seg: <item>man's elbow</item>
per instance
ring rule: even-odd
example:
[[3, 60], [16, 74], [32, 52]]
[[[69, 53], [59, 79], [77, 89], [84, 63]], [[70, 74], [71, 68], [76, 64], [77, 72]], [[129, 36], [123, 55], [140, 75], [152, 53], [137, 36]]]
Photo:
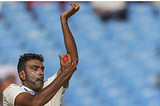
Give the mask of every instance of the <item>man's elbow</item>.
[[71, 61], [74, 62], [74, 61], [78, 64], [79, 59], [78, 56], [79, 55], [73, 56], [71, 54]]
[[45, 104], [41, 102], [43, 101], [38, 100], [33, 100], [31, 104], [33, 104], [30, 106], [43, 106]]
[[79, 59], [77, 58], [76, 57], [74, 61], [78, 64]]

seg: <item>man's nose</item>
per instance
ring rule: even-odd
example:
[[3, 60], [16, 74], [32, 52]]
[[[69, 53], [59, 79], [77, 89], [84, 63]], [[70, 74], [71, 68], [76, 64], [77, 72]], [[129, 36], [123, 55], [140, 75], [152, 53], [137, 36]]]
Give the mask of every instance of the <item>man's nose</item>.
[[41, 69], [39, 69], [38, 72], [38, 74], [43, 76], [44, 74], [43, 70]]

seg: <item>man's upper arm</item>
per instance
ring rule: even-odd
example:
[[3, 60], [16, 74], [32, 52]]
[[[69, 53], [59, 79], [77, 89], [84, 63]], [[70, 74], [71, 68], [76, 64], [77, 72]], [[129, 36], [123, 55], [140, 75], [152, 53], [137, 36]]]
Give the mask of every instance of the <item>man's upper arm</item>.
[[31, 93], [24, 92], [22, 93], [21, 93], [18, 95], [17, 96], [15, 99], [15, 104], [14, 102], [15, 106], [34, 106], [32, 101], [34, 96], [34, 95], [29, 94]]

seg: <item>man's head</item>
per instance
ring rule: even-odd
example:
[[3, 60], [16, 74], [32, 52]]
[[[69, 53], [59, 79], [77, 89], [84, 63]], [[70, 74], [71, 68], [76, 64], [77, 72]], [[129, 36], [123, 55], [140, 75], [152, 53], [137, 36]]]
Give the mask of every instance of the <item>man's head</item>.
[[44, 67], [42, 63], [43, 63], [44, 60], [42, 55], [31, 53], [26, 53], [23, 55], [21, 55], [19, 60], [17, 68], [18, 70], [19, 76], [22, 82], [22, 84], [26, 86], [36, 92], [40, 91], [42, 89], [43, 85], [44, 74], [43, 70], [44, 72]]

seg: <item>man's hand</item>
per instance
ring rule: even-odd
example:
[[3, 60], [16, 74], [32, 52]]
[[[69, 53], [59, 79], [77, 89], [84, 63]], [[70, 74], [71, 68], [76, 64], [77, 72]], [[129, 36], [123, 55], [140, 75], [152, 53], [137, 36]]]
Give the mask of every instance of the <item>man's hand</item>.
[[[63, 74], [67, 75], [71, 76], [77, 69], [77, 65], [76, 61], [73, 61], [72, 63], [71, 58], [69, 54], [65, 54], [62, 56], [67, 56], [68, 57], [68, 61], [66, 62], [63, 61], [63, 58], [60, 54], [59, 56], [61, 68], [61, 73], [65, 73]], [[69, 78], [67, 76], [64, 77]]]
[[60, 65], [63, 71], [64, 68], [66, 68], [71, 65], [71, 58], [69, 54], [65, 54], [62, 56], [67, 56], [68, 58], [69, 59], [65, 62], [64, 63], [63, 58], [59, 53]]
[[69, 54], [65, 54], [62, 56], [67, 56], [68, 58], [69, 59], [65, 62], [64, 63], [63, 58], [60, 54], [59, 57], [60, 60], [61, 72], [65, 71], [63, 70], [68, 70], [69, 72], [69, 70], [73, 72], [73, 74], [75, 70], [76, 72], [77, 68], [77, 64], [74, 60], [72, 63], [71, 58]]
[[80, 7], [79, 6], [77, 3], [73, 3], [69, 5], [73, 6], [72, 7], [63, 13], [62, 13], [60, 17], [66, 19], [66, 20], [73, 15], [78, 11]]

